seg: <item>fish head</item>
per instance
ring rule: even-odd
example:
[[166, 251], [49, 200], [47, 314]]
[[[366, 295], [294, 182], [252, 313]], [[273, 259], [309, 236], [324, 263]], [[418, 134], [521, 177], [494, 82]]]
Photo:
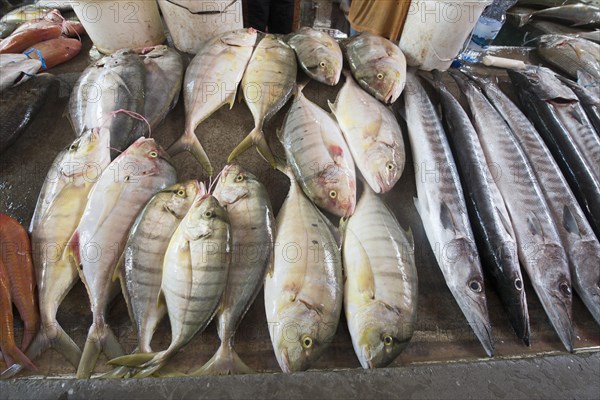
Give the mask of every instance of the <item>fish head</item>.
[[212, 233], [221, 229], [225, 229], [229, 230], [229, 220], [226, 210], [221, 206], [216, 198], [209, 194], [202, 194], [200, 190], [187, 214], [184, 221], [185, 235], [188, 240], [193, 241], [209, 236]]
[[240, 29], [226, 32], [217, 38], [224, 43], [231, 46], [244, 47], [254, 47], [257, 37], [257, 31], [252, 28], [247, 28], [245, 29]]
[[462, 236], [452, 240], [440, 250], [438, 257], [445, 265], [444, 269], [452, 272], [452, 276], [446, 277], [446, 282], [459, 306], [466, 318], [468, 323], [483, 346], [488, 355], [492, 357], [494, 347], [491, 327], [489, 318], [484, 286], [484, 279], [482, 273], [480, 261], [475, 243], [469, 239]]
[[403, 172], [405, 164], [405, 154], [402, 147], [396, 143], [389, 144], [378, 142], [368, 148], [366, 156], [368, 169], [363, 175], [373, 190], [377, 193], [386, 193], [393, 187], [400, 178]]
[[332, 48], [323, 43], [319, 43], [321, 44], [312, 51], [309, 59], [305, 63], [306, 69], [318, 80], [331, 86], [336, 85], [339, 81], [341, 74], [343, 63], [343, 58], [341, 52], [337, 49]]
[[356, 69], [354, 76], [356, 80], [369, 88], [377, 99], [387, 104], [392, 103], [399, 97], [404, 88], [405, 77], [395, 63], [392, 63], [390, 59], [379, 59], [370, 63], [366, 63], [361, 67]]
[[256, 176], [245, 170], [240, 166], [236, 164], [232, 164], [225, 167], [222, 172], [218, 183], [214, 192], [214, 196], [220, 200], [222, 204], [233, 204], [242, 199], [247, 197], [258, 187], [263, 185], [258, 180]]
[[206, 192], [205, 187], [196, 180], [190, 180], [173, 185], [160, 192], [168, 196], [164, 205], [166, 211], [174, 215], [179, 219], [183, 219], [187, 212], [198, 195], [203, 196]]
[[316, 178], [313, 190], [314, 198], [315, 203], [321, 207], [339, 217], [348, 217], [353, 214], [356, 204], [356, 178], [352, 171], [332, 163], [323, 170]]
[[366, 369], [384, 367], [390, 364], [408, 345], [414, 331], [414, 322], [415, 312], [408, 315], [402, 310], [379, 301], [373, 301], [360, 309], [351, 323], [351, 332], [354, 331], [353, 338], [353, 347], [362, 367]]
[[86, 131], [70, 145], [65, 150], [64, 156], [60, 162], [58, 169], [62, 176], [71, 177], [85, 173], [99, 176], [101, 172], [110, 162], [110, 150], [109, 146], [110, 138], [110, 133], [108, 129], [103, 128], [99, 129], [91, 129]]
[[273, 329], [273, 345], [276, 357], [282, 370], [287, 373], [309, 369], [321, 355], [331, 341], [337, 327], [337, 323], [323, 321], [320, 312], [302, 302], [297, 300], [288, 304], [280, 315], [279, 322]]

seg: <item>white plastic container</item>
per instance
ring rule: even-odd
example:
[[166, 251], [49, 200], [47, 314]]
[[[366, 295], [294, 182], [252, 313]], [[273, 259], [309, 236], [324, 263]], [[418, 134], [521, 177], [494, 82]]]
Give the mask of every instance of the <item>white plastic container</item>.
[[155, 0], [72, 0], [72, 7], [97, 49], [102, 53], [109, 54], [123, 48], [137, 48], [148, 47], [163, 43], [165, 39], [164, 31], [157, 4]]
[[216, 35], [228, 31], [243, 28], [242, 4], [241, 0], [157, 0], [160, 7], [176, 48], [184, 52], [195, 54], [203, 45], [207, 41]]
[[399, 44], [407, 60], [407, 64], [425, 70], [445, 70], [449, 68], [452, 62], [458, 55], [486, 6], [491, 4], [491, 0], [463, 0], [459, 1], [437, 0], [413, 0], [410, 6]]

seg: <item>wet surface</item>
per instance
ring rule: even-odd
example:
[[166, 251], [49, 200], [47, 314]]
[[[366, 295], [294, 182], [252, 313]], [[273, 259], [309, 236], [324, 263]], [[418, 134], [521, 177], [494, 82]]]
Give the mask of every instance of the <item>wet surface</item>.
[[[418, 318], [414, 337], [408, 347], [391, 366], [398, 367], [422, 363], [485, 359], [485, 353], [446, 286], [413, 204], [413, 199], [416, 195], [412, 159], [409, 153], [404, 174], [393, 190], [383, 197], [403, 227], [412, 230], [415, 243], [415, 256], [419, 278], [419, 295]], [[71, 127], [65, 115], [70, 90], [78, 75], [89, 63], [89, 40], [86, 39], [82, 53], [74, 60], [51, 71], [60, 78], [60, 87], [51, 95], [39, 114], [14, 145], [0, 156], [0, 210], [28, 226], [47, 171], [57, 153], [74, 139]], [[524, 346], [515, 335], [496, 295], [490, 285], [486, 286], [490, 316], [496, 342], [496, 358], [511, 358], [565, 352], [532, 289], [530, 283], [526, 281], [531, 324], [532, 347]], [[236, 101], [233, 109], [222, 108], [201, 124], [196, 131], [217, 172], [223, 167], [230, 152], [255, 125], [245, 103]], [[241, 358], [251, 367], [259, 371], [279, 371], [270, 341], [261, 293], [243, 321], [236, 336], [236, 348]], [[80, 282], [67, 297], [59, 310], [58, 320], [79, 346], [83, 347], [91, 319], [88, 297]], [[242, 165], [259, 177], [268, 189], [275, 212], [279, 210], [289, 187], [287, 177], [271, 169], [255, 150], [250, 150], [238, 160]], [[212, 356], [219, 344], [215, 326], [211, 325], [174, 358], [171, 365], [182, 372], [198, 368]], [[343, 316], [338, 331], [331, 346], [313, 368], [319, 370], [360, 367], [353, 350]], [[597, 351], [600, 347], [600, 330], [579, 298], [574, 295], [573, 314], [575, 326], [575, 351]], [[124, 301], [118, 296], [107, 319], [127, 351], [133, 350], [136, 341]], [[183, 102], [181, 100], [162, 125], [151, 134], [162, 146], [168, 146], [183, 132], [184, 118]], [[41, 375], [51, 376], [75, 373], [74, 369], [57, 352], [49, 351], [35, 361]], [[200, 167], [189, 154], [182, 154], [173, 159], [181, 180], [193, 178], [207, 179]], [[327, 100], [333, 101], [341, 84], [333, 89], [312, 81], [303, 92], [308, 98], [327, 110]], [[277, 155], [285, 154], [274, 136], [287, 110], [287, 105], [264, 128]], [[163, 321], [152, 344], [154, 349], [166, 349], [171, 339], [168, 321]], [[109, 370], [102, 355], [96, 367], [97, 372]], [[17, 341], [22, 333], [20, 324], [17, 328]], [[405, 134], [406, 149], [410, 148]]]

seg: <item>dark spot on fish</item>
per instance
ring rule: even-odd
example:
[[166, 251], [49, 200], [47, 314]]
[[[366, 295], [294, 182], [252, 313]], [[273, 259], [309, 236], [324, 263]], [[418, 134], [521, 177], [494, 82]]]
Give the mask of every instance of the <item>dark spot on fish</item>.
[[258, 228], [256, 227], [251, 227], [251, 230], [255, 230]]
[[310, 224], [314, 227], [318, 227], [318, 225], [313, 223], [314, 224]]
[[559, 284], [559, 288], [563, 295], [567, 296], [571, 296], [571, 290], [570, 285], [566, 282], [564, 281]]
[[317, 245], [318, 243], [318, 241], [314, 240], [312, 240], [312, 244]]

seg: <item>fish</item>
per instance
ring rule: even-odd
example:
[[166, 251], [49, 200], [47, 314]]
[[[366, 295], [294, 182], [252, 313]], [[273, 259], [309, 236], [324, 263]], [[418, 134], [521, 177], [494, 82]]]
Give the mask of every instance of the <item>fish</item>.
[[600, 1], [596, 0], [518, 0], [517, 4], [520, 5], [532, 6], [536, 7], [545, 8], [555, 7], [567, 5], [578, 4], [586, 4], [591, 5], [600, 6]]
[[44, 71], [66, 62], [77, 56], [81, 50], [82, 44], [80, 40], [61, 37], [58, 38], [45, 41], [37, 44], [33, 47], [27, 49], [24, 53], [29, 55], [32, 59], [39, 59], [44, 61], [40, 70]]
[[356, 179], [355, 166], [349, 149], [339, 126], [332, 116], [304, 96], [302, 88], [298, 88], [293, 102], [285, 118], [282, 129], [278, 133], [279, 138], [285, 150], [286, 157], [295, 177], [306, 194], [316, 205], [337, 216], [342, 217], [352, 215], [356, 202]]
[[49, 74], [40, 74], [28, 80], [19, 86], [4, 90], [0, 98], [0, 154], [4, 151], [12, 144], [13, 144], [37, 114], [46, 100], [51, 88], [56, 82], [55, 78]]
[[427, 237], [447, 285], [464, 315], [489, 357], [493, 356], [494, 349], [492, 328], [490, 324], [481, 265], [471, 226], [468, 219], [467, 209], [458, 173], [444, 130], [434, 107], [415, 73], [412, 69], [407, 76], [407, 89], [404, 96], [406, 117], [410, 142], [415, 165], [417, 197], [414, 202], [422, 221]]
[[203, 331], [213, 318], [216, 313], [226, 286], [229, 267], [231, 260], [231, 228], [227, 213], [214, 196], [207, 194], [203, 196], [198, 196], [170, 240], [164, 260], [161, 290], [158, 304], [166, 303], [172, 332], [171, 343], [166, 350], [156, 353], [137, 354], [116, 358], [108, 362], [112, 365], [122, 365], [141, 369], [134, 377], [147, 377], [161, 369], [177, 352], [191, 341], [196, 334]]
[[[164, 120], [166, 116], [177, 104], [182, 86], [184, 69], [181, 55], [175, 50], [165, 45], [154, 46], [149, 52], [144, 52], [142, 57], [146, 72], [145, 86], [144, 115], [148, 121], [150, 128], [154, 129]], [[145, 130], [141, 136], [148, 136], [150, 132], [146, 132], [147, 124], [137, 125]]]
[[555, 22], [540, 20], [536, 20], [529, 22], [528, 27], [536, 30], [544, 34], [555, 34], [573, 37], [577, 37], [595, 42], [600, 44], [600, 31], [598, 30], [589, 31], [565, 26]]
[[257, 146], [259, 153], [273, 166], [277, 165], [275, 159], [271, 152], [263, 132], [263, 125], [285, 105], [291, 96], [296, 82], [297, 67], [294, 52], [291, 47], [274, 35], [267, 34], [257, 45], [248, 64], [242, 80], [242, 88], [244, 99], [254, 118], [255, 126], [248, 136], [232, 151], [228, 158], [228, 163], [232, 162], [253, 145]]
[[[189, 180], [168, 187], [158, 193], [149, 201], [133, 223], [120, 259], [113, 275], [113, 280], [119, 279], [121, 284], [122, 292], [127, 304], [130, 316], [136, 329], [138, 345], [134, 353], [152, 353], [151, 340], [158, 325], [167, 313], [164, 303], [156, 304], [160, 290], [164, 258], [170, 240], [178, 226], [189, 210], [197, 196], [206, 194], [206, 187], [195, 180]], [[111, 373], [110, 377], [121, 377], [126, 370], [118, 368]]]
[[[47, 174], [35, 208], [30, 227], [33, 258], [39, 297], [41, 325], [39, 331], [26, 353], [30, 359], [35, 359], [49, 348], [53, 348], [65, 357], [70, 364], [77, 368], [81, 357], [81, 350], [61, 327], [56, 318], [57, 310], [64, 299], [79, 279], [76, 265], [68, 255], [68, 243], [84, 210], [89, 192], [101, 173], [110, 164], [109, 131], [94, 130], [77, 139], [58, 154]], [[21, 370], [22, 366], [11, 368], [9, 377], [13, 376]]]
[[40, 69], [42, 65], [41, 61], [29, 58], [29, 57], [23, 54], [0, 54], [0, 92], [4, 91], [4, 90], [18, 85], [26, 81], [37, 73]]
[[232, 237], [232, 253], [226, 287], [216, 314], [217, 329], [221, 343], [215, 355], [201, 368], [190, 375], [224, 375], [254, 372], [239, 357], [234, 348], [234, 335], [241, 321], [262, 288], [268, 266], [273, 252], [274, 216], [266, 188], [254, 175], [237, 165], [229, 165], [224, 168], [213, 194], [220, 204], [226, 208], [230, 221]]
[[571, 278], [566, 254], [552, 214], [540, 185], [525, 153], [505, 121], [498, 113], [479, 89], [471, 81], [456, 79], [462, 91], [466, 95], [475, 128], [488, 163], [495, 163], [500, 171], [512, 171], [508, 173], [498, 174], [495, 181], [508, 209], [516, 237], [519, 259], [530, 279], [532, 285], [552, 325], [563, 345], [569, 352], [573, 352], [572, 292]]
[[77, 371], [77, 379], [89, 378], [92, 372], [100, 352], [104, 352], [110, 359], [123, 355], [123, 350], [106, 321], [107, 306], [117, 293], [117, 287], [113, 284], [112, 277], [122, 249], [126, 242], [129, 230], [138, 214], [153, 195], [176, 182], [176, 172], [167, 153], [152, 139], [139, 138], [126, 150], [117, 157], [104, 171], [89, 193], [88, 200], [78, 225], [69, 242], [69, 256], [75, 260], [80, 277], [87, 289], [93, 316], [93, 320]]
[[580, 4], [571, 4], [548, 8], [534, 12], [529, 18], [534, 18], [547, 19], [560, 21], [573, 27], [585, 27], [596, 28], [600, 27], [600, 9], [598, 4], [594, 5], [578, 3]]
[[343, 65], [343, 55], [338, 42], [326, 33], [309, 27], [302, 27], [288, 38], [287, 42], [291, 48], [295, 51], [298, 62], [305, 73], [312, 79], [330, 86], [334, 86], [338, 84], [340, 78]]
[[264, 298], [266, 315], [271, 340], [277, 361], [283, 372], [288, 373], [306, 370], [316, 362], [331, 343], [338, 325], [343, 301], [343, 282], [341, 256], [338, 243], [334, 233], [335, 229], [327, 219], [304, 194], [299, 184], [295, 182], [292, 172], [286, 166], [285, 171], [291, 182], [289, 192], [276, 218], [274, 257], [267, 273], [264, 286]]
[[[13, 320], [11, 291], [11, 287], [4, 263], [0, 258], [0, 308], [1, 312], [0, 327], [0, 348], [3, 357], [9, 369], [15, 362], [19, 362], [34, 371], [38, 369], [17, 346], [15, 343]], [[0, 379], [7, 378], [2, 373]]]
[[212, 176], [213, 168], [207, 155], [194, 132], [197, 126], [225, 104], [234, 105], [238, 84], [242, 79], [244, 72], [252, 54], [257, 37], [257, 32], [252, 28], [224, 32], [207, 42], [191, 61], [185, 73], [183, 89], [183, 94], [186, 114], [184, 134], [167, 150], [172, 156], [188, 150], [202, 166], [208, 175]]
[[22, 23], [27, 21], [41, 19], [46, 15], [53, 10], [53, 8], [44, 6], [40, 6], [35, 4], [29, 4], [14, 9], [9, 12], [0, 18], [0, 22], [9, 22]]
[[588, 159], [574, 137], [574, 133], [569, 131], [569, 126], [577, 125], [580, 112], [577, 108], [577, 98], [572, 91], [562, 85], [552, 72], [546, 69], [536, 68], [522, 71], [509, 70], [509, 75], [522, 105], [522, 110], [532, 121], [557, 162], [587, 217], [597, 237], [600, 237], [600, 181], [597, 177], [598, 163], [590, 165]]
[[442, 108], [442, 120], [450, 147], [455, 160], [465, 196], [465, 200], [469, 217], [480, 256], [483, 268], [497, 292], [516, 334], [526, 345], [530, 345], [530, 328], [528, 308], [521, 269], [518, 258], [516, 237], [509, 212], [502, 196], [494, 179], [494, 175], [485, 155], [475, 129], [467, 114], [443, 82], [441, 74], [434, 74], [433, 85], [438, 91]]
[[143, 122], [133, 118], [127, 113], [115, 113], [119, 110], [125, 110], [131, 113], [144, 114], [144, 108], [146, 71], [143, 63], [137, 53], [130, 49], [122, 49], [109, 56], [104, 57], [86, 69], [80, 77], [74, 87], [69, 100], [69, 118], [77, 137], [88, 129], [106, 127], [111, 133], [111, 141], [110, 146], [114, 148], [111, 155], [114, 160], [118, 152], [126, 149], [142, 135], [144, 131], [135, 127]]
[[[528, 5], [527, 7], [520, 6], [516, 6], [511, 8], [506, 12], [506, 16], [507, 20], [513, 25], [517, 27], [522, 27], [526, 25], [531, 22], [540, 22], [538, 21], [531, 21], [532, 15], [536, 12], [536, 8], [532, 8]], [[546, 21], [540, 21], [543, 22], [548, 22]]]
[[395, 360], [408, 345], [413, 335], [417, 318], [418, 290], [418, 281], [414, 255], [414, 243], [411, 233], [404, 232], [394, 215], [377, 194], [366, 184], [355, 212], [342, 229], [343, 240], [342, 252], [345, 282], [344, 287], [344, 309], [355, 352], [363, 369], [385, 367]]
[[403, 91], [406, 81], [406, 60], [404, 55], [397, 45], [382, 37], [366, 32], [352, 38], [342, 45], [353, 76], [363, 89], [383, 103], [394, 103]]
[[552, 212], [568, 258], [573, 286], [596, 321], [600, 324], [600, 288], [597, 284], [600, 280], [600, 244], [560, 169], [542, 138], [533, 125], [512, 101], [502, 92], [498, 86], [488, 80], [479, 80], [480, 86], [489, 100], [504, 119], [508, 125], [527, 156], [543, 191], [548, 205]]
[[[537, 43], [536, 51], [541, 57], [545, 61], [552, 66], [564, 72], [574, 79], [579, 79], [579, 83], [585, 85], [597, 85], [600, 80], [600, 45], [587, 40], [573, 37], [552, 34], [550, 35], [542, 35], [536, 39]], [[581, 76], [582, 73], [586, 75]]]
[[392, 189], [403, 173], [406, 159], [402, 130], [392, 111], [374, 99], [360, 88], [346, 71], [346, 80], [334, 103], [329, 105], [343, 133], [356, 165], [371, 188], [377, 193], [386, 193]]
[[569, 87], [576, 95], [588, 118], [596, 133], [600, 134], [600, 96], [594, 88], [589, 89], [571, 80], [556, 74], [556, 77]]
[[59, 24], [44, 20], [38, 22], [30, 27], [31, 28], [21, 30], [18, 28], [9, 36], [0, 42], [0, 54], [7, 53], [19, 53], [38, 43], [48, 40], [57, 38], [61, 36], [63, 32], [63, 27]]
[[12, 34], [19, 24], [15, 22], [1, 21], [0, 22], [0, 39], [4, 39]]
[[24, 331], [20, 347], [23, 352], [29, 347], [39, 328], [40, 323], [39, 308], [37, 301], [36, 282], [32, 259], [32, 253], [30, 240], [28, 232], [14, 219], [0, 212], [0, 241], [2, 245], [0, 249], [0, 255], [9, 279], [11, 298], [17, 309], [24, 324]]

